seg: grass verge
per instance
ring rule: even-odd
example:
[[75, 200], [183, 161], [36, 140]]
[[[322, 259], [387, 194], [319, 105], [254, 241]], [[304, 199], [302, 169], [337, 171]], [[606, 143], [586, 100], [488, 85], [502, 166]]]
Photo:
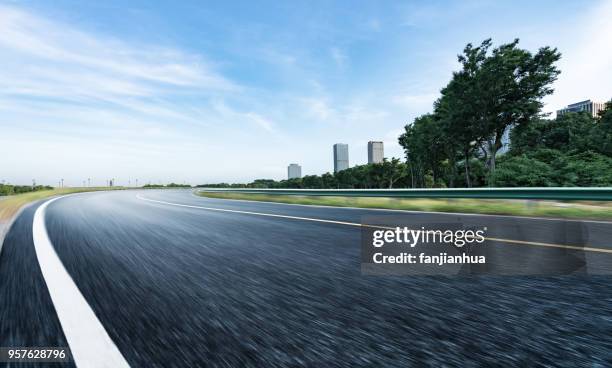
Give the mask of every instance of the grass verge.
[[94, 191], [114, 189], [123, 189], [119, 187], [108, 188], [102, 187], [89, 187], [87, 188], [65, 188], [48, 190], [44, 190], [8, 196], [4, 197], [0, 197], [0, 222], [7, 221], [14, 216], [21, 207], [31, 202], [57, 195]]
[[542, 201], [508, 200], [473, 199], [412, 199], [369, 197], [294, 196], [261, 194], [202, 192], [198, 192], [198, 195], [211, 198], [247, 200], [296, 204], [349, 207], [388, 209], [420, 211], [507, 215], [579, 219], [612, 220], [612, 204], [607, 202], [595, 203], [560, 202]]

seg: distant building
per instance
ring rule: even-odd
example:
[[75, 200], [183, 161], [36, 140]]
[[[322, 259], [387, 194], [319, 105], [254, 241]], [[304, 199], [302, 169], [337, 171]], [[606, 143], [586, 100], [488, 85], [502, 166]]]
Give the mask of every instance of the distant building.
[[593, 118], [598, 117], [599, 112], [605, 109], [605, 103], [598, 102], [594, 102], [590, 100], [586, 100], [580, 102], [568, 105], [567, 107], [557, 111], [557, 116], [560, 116], [569, 112], [585, 112], [589, 113]]
[[288, 171], [288, 179], [301, 178], [301, 166], [297, 164], [293, 163], [289, 165], [287, 169]]
[[349, 168], [349, 161], [348, 144], [338, 143], [333, 145], [334, 167], [334, 172], [338, 172]]
[[369, 164], [376, 163], [382, 163], [384, 158], [384, 151], [383, 142], [381, 141], [369, 141], [368, 144], [368, 162]]
[[503, 154], [509, 151], [511, 141], [510, 140], [510, 134], [514, 126], [510, 126], [508, 127], [507, 127], [502, 136], [501, 140], [502, 146], [497, 152], [497, 154]]

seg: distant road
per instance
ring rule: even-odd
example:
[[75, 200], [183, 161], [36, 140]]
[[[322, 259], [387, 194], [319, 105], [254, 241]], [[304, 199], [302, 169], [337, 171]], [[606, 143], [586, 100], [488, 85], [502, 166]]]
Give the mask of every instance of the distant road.
[[[99, 325], [110, 339], [102, 344], [114, 344], [124, 361], [135, 367], [296, 367], [305, 366], [322, 367], [495, 366], [608, 366], [612, 364], [612, 302], [609, 276], [526, 277], [522, 276], [437, 277], [363, 276], [360, 271], [360, 227], [362, 216], [398, 213], [363, 209], [331, 208], [200, 198], [185, 190], [145, 190], [86, 193], [65, 197], [48, 204], [44, 218], [50, 243], [93, 315], [82, 315], [83, 326], [66, 326], [65, 306], [56, 304], [62, 298], [75, 298], [74, 294], [54, 296], [55, 284], [41, 271], [53, 268], [52, 259], [40, 256], [41, 246], [33, 242], [33, 221], [40, 203], [25, 209], [7, 235], [0, 257], [0, 346], [69, 346], [80, 353], [83, 348], [68, 342], [67, 336]], [[612, 224], [601, 222], [584, 222], [472, 215], [408, 213], [417, 224], [459, 222], [468, 226], [488, 226], [487, 237], [559, 245], [551, 247], [505, 242], [489, 242], [497, 257], [519, 259], [525, 249], [537, 250], [537, 261], [571, 249], [562, 246], [594, 248], [586, 254], [595, 266], [612, 262]], [[527, 271], [541, 263], [532, 260], [522, 266]]]

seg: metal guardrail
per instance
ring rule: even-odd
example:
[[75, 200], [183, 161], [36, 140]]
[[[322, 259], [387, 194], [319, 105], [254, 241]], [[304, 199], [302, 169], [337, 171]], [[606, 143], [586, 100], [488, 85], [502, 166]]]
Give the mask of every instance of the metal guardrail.
[[198, 191], [211, 192], [222, 192], [252, 194], [290, 195], [313, 196], [338, 196], [416, 198], [469, 198], [492, 199], [576, 200], [593, 201], [612, 201], [612, 187], [583, 188], [575, 187], [550, 187], [546, 188], [461, 188], [439, 189], [265, 189], [243, 188], [198, 188]]

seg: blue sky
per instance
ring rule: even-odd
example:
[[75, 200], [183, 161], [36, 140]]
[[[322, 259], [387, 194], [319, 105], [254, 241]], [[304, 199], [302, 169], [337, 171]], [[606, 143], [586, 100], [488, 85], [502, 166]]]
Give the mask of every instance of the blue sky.
[[120, 184], [173, 181], [190, 183], [251, 181], [256, 178], [284, 179], [288, 163], [301, 163], [303, 174], [320, 174], [332, 170], [332, 144], [339, 142], [350, 144], [350, 165], [365, 163], [367, 140], [384, 140], [386, 157], [404, 157], [396, 139], [406, 123], [431, 109], [431, 105], [457, 66], [456, 56], [466, 44], [492, 37], [496, 45], [520, 37], [522, 46], [534, 51], [545, 44], [559, 48], [563, 55], [560, 78], [555, 84], [556, 93], [545, 100], [547, 112], [587, 98], [602, 100], [612, 98], [612, 47], [612, 27], [612, 1], [401, 1], [320, 1], [194, 2], [107, 1], [0, 1], [0, 156], [0, 181], [29, 184], [32, 180], [53, 185], [62, 177], [68, 185], [79, 185], [89, 176], [97, 185], [114, 176]]

